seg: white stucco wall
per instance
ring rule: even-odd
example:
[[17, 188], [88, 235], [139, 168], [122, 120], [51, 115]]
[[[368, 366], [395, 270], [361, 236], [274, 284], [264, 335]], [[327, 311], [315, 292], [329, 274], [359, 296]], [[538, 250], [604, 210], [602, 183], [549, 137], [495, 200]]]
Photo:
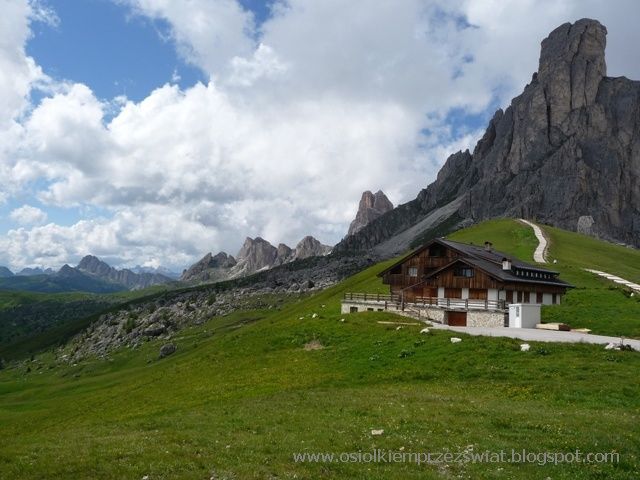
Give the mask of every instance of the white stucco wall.
[[541, 305], [537, 304], [511, 304], [509, 307], [509, 327], [514, 328], [536, 328], [536, 324], [541, 323]]
[[498, 290], [496, 289], [489, 289], [487, 290], [488, 294], [488, 300], [491, 301], [497, 301], [498, 299]]
[[462, 288], [461, 291], [461, 298], [464, 299], [468, 299], [469, 297], [469, 288]]

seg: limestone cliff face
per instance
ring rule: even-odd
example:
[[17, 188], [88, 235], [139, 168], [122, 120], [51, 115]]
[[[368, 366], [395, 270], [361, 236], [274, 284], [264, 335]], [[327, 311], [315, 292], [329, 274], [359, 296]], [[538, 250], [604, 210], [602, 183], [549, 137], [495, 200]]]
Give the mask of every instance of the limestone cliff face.
[[214, 256], [209, 252], [199, 261], [183, 272], [180, 280], [185, 281], [200, 280], [204, 281], [209, 280], [214, 280], [226, 278], [230, 269], [237, 263], [234, 257], [224, 252], [220, 252]]
[[318, 240], [311, 236], [306, 236], [297, 244], [295, 249], [294, 254], [295, 259], [303, 259], [316, 256], [322, 256], [326, 255], [330, 253], [332, 248], [330, 246], [324, 245]]
[[417, 224], [437, 210], [455, 205], [451, 216], [468, 223], [499, 216], [525, 217], [574, 231], [579, 229], [600, 237], [640, 246], [640, 82], [627, 79], [606, 77], [605, 50], [607, 29], [595, 20], [583, 19], [571, 24], [563, 24], [543, 40], [538, 71], [524, 90], [505, 110], [498, 110], [472, 153], [468, 151], [452, 154], [439, 172], [436, 181], [420, 192], [416, 199], [375, 220], [354, 235], [348, 236], [336, 247], [337, 251], [370, 249]]
[[393, 209], [393, 205], [382, 191], [379, 191], [374, 194], [370, 191], [363, 192], [355, 219], [351, 223], [348, 231], [348, 235], [352, 235], [363, 228], [372, 221], [378, 218], [385, 213]]

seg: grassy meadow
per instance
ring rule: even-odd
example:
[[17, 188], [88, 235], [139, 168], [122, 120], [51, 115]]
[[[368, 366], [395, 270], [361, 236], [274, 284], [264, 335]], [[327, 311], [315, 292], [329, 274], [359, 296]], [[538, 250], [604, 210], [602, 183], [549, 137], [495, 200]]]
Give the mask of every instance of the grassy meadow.
[[[323, 292], [265, 310], [241, 311], [180, 332], [173, 338], [179, 350], [167, 359], [158, 359], [159, 342], [150, 341], [137, 350], [123, 349], [107, 359], [95, 359], [75, 365], [59, 364], [49, 351], [28, 362], [15, 363], [0, 372], [0, 478], [149, 479], [439, 479], [443, 478], [496, 479], [532, 478], [573, 479], [635, 479], [640, 477], [640, 353], [607, 350], [595, 345], [531, 343], [531, 351], [521, 353], [517, 339], [462, 336], [462, 343], [452, 344], [447, 330], [420, 334], [422, 326], [378, 324], [410, 320], [381, 312], [340, 315], [339, 306], [344, 291], [386, 292], [377, 275], [389, 262], [368, 269]], [[294, 453], [370, 452], [374, 449], [442, 453], [526, 450], [533, 452], [613, 452], [619, 454], [619, 463], [516, 464], [443, 461], [437, 464], [393, 463], [295, 463]], [[570, 306], [596, 291], [602, 293], [604, 316], [622, 299], [623, 308], [634, 308], [636, 300], [579, 269], [577, 257], [565, 257], [552, 230], [551, 253], [559, 259], [557, 266], [576, 286], [564, 306], [545, 309], [545, 317], [574, 315]], [[527, 261], [535, 246], [523, 225], [505, 219], [452, 235], [460, 241], [492, 241], [497, 249], [516, 252]], [[603, 330], [611, 324], [596, 314], [579, 319]], [[634, 325], [621, 325], [633, 332]]]

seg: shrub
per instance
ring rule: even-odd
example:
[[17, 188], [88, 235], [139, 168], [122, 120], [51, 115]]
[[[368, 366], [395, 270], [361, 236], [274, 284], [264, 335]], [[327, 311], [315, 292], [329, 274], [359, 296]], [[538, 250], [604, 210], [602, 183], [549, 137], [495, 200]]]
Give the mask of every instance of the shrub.
[[123, 326], [124, 331], [128, 334], [129, 333], [136, 327], [136, 320], [133, 316], [129, 316], [125, 322]]

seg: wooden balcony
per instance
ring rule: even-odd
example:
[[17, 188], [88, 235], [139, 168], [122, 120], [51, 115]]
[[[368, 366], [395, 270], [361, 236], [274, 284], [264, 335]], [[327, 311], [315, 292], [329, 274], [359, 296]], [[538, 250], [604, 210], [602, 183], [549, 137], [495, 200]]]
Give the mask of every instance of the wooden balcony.
[[508, 304], [503, 300], [492, 300], [470, 299], [450, 298], [428, 297], [416, 297], [409, 300], [403, 300], [402, 295], [390, 294], [360, 293], [353, 293], [349, 292], [344, 294], [343, 300], [380, 306], [384, 305], [385, 310], [404, 310], [405, 308], [426, 307], [438, 308], [456, 310], [478, 310], [501, 311], [506, 310]]

